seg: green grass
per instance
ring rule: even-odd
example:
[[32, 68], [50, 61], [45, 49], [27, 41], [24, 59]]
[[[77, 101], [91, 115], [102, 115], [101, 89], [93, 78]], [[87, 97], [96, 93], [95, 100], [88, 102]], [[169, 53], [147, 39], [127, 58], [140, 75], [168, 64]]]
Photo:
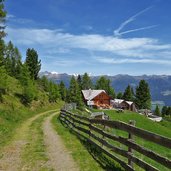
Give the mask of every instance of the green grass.
[[110, 119], [113, 120], [123, 121], [124, 122], [129, 123], [130, 120], [135, 120], [136, 122], [136, 127], [138, 127], [152, 132], [155, 133], [171, 138], [171, 124], [169, 122], [165, 121], [159, 122], [159, 123], [152, 121], [146, 117], [142, 115], [140, 115], [136, 113], [128, 111], [124, 111], [124, 113], [118, 113], [114, 110], [106, 110], [104, 111], [108, 116], [109, 114]]
[[22, 158], [22, 164], [21, 168], [23, 168], [23, 167], [28, 170], [32, 170], [47, 171], [52, 171], [53, 169], [47, 166], [48, 157], [47, 156], [45, 151], [44, 138], [43, 140], [44, 135], [42, 129], [42, 124], [44, 120], [47, 116], [51, 114], [51, 112], [40, 117], [34, 121], [32, 123], [29, 128], [30, 132], [28, 134], [28, 142], [25, 147], [23, 151]]
[[[171, 125], [169, 122], [165, 121], [160, 122], [158, 123], [150, 120], [146, 117], [133, 112], [128, 111], [124, 111], [124, 113], [118, 113], [114, 110], [104, 110], [104, 111], [110, 118], [110, 120], [114, 120], [121, 121], [128, 123], [129, 123], [130, 120], [135, 120], [136, 122], [136, 127], [138, 127], [166, 137], [171, 138]], [[156, 144], [137, 137], [134, 138], [136, 142], [137, 143], [157, 153], [170, 159], [171, 159], [171, 149], [166, 148]], [[137, 152], [134, 152], [135, 155], [139, 158], [149, 163], [163, 171], [166, 170], [170, 170], [159, 164]], [[128, 137], [128, 133], [126, 133], [126, 132], [114, 129], [108, 129], [108, 131], [109, 131], [117, 136]], [[126, 150], [127, 150], [127, 147], [117, 142], [109, 141], [112, 143], [117, 146]], [[140, 168], [136, 166], [137, 171], [138, 170], [142, 170]], [[120, 156], [120, 158], [124, 159], [126, 162], [127, 160]]]
[[79, 140], [75, 133], [64, 126], [55, 115], [52, 120], [52, 124], [53, 124], [56, 131], [60, 136], [63, 140], [64, 143], [66, 147], [71, 153], [73, 158], [77, 163], [81, 171], [90, 171], [95, 170], [93, 171], [110, 170], [114, 170], [119, 171], [121, 170], [119, 166], [112, 163], [110, 159], [98, 152], [97, 148], [91, 147], [84, 139], [80, 138]]
[[0, 151], [3, 147], [3, 146], [10, 142], [15, 133], [16, 128], [20, 126], [24, 121], [40, 112], [46, 111], [52, 109], [54, 109], [62, 105], [61, 101], [57, 104], [52, 104], [48, 103], [48, 99], [46, 93], [42, 91], [38, 90], [38, 99], [37, 101], [33, 101], [29, 106], [25, 106], [21, 103], [22, 87], [19, 81], [13, 77], [7, 76], [6, 79], [6, 87], [5, 85], [6, 90], [6, 94], [3, 94], [2, 97], [3, 101], [1, 102], [0, 103]]
[[[18, 101], [13, 99], [11, 100], [15, 103], [17, 103], [10, 106], [9, 104], [0, 104], [0, 150], [7, 144], [11, 141], [15, 133], [15, 130], [19, 127], [20, 127], [23, 122], [29, 118], [37, 114], [38, 113], [54, 109], [60, 108], [62, 106], [63, 102], [61, 102], [54, 104], [47, 104], [46, 106], [42, 106], [38, 107], [35, 109], [31, 109], [27, 107], [21, 105], [21, 103], [17, 102]], [[9, 103], [9, 100], [8, 101]]]

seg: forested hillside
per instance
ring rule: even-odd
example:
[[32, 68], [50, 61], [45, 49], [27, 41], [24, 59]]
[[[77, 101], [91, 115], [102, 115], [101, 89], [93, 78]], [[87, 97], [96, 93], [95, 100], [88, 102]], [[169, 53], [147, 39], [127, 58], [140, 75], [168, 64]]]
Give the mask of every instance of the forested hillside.
[[13, 130], [19, 125], [19, 123], [39, 111], [43, 111], [50, 108], [55, 108], [56, 104], [60, 104], [61, 100], [60, 92], [59, 90], [59, 86], [43, 77], [41, 80], [38, 76], [38, 74], [41, 68], [41, 61], [36, 50], [32, 48], [28, 48], [26, 52], [26, 56], [22, 57], [19, 50], [11, 41], [7, 43], [3, 40], [8, 33], [5, 32], [6, 20], [6, 12], [4, 9], [4, 4], [2, 0], [0, 2], [0, 138], [0, 145], [5, 143], [12, 135]]
[[[141, 79], [146, 80], [146, 81], [149, 85], [152, 98], [152, 100], [155, 104], [159, 104], [164, 105], [171, 106], [171, 76], [163, 75], [145, 75], [139, 76], [123, 75], [119, 74], [121, 75], [109, 76], [106, 75], [105, 77], [111, 81], [111, 85], [115, 90], [116, 93], [121, 92], [123, 92], [128, 85], [129, 84], [130, 85], [135, 89]], [[40, 76], [44, 75], [49, 79], [55, 81], [56, 83], [60, 83], [60, 81], [63, 81], [68, 88], [70, 80], [71, 79], [71, 75], [65, 74], [67, 73], [60, 74], [48, 72], [46, 71], [47, 72], [42, 72], [41, 71]], [[94, 84], [97, 80], [98, 80], [100, 76], [91, 76], [91, 79]]]

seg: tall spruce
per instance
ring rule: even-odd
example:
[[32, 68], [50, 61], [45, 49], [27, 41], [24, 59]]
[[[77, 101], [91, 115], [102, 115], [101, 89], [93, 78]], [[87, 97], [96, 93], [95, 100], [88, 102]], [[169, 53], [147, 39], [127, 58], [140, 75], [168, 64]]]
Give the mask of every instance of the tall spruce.
[[112, 88], [110, 84], [110, 80], [106, 78], [103, 76], [101, 76], [96, 82], [95, 88], [98, 89], [100, 89], [105, 90], [107, 94], [111, 96], [113, 98], [115, 98], [115, 92], [113, 88]]
[[4, 0], [0, 0], [0, 39], [2, 39], [6, 34], [4, 30], [5, 28], [6, 13], [6, 12], [4, 8]]
[[30, 74], [28, 68], [26, 64], [25, 63], [22, 67], [21, 71], [20, 80], [21, 84], [23, 88], [23, 96], [22, 100], [24, 104], [29, 104], [34, 100], [36, 99], [37, 95], [37, 90], [34, 82], [31, 78], [30, 80]]
[[66, 102], [67, 90], [63, 81], [61, 81], [59, 85], [59, 89], [61, 97], [61, 98], [64, 102], [65, 100]]
[[118, 92], [117, 97], [116, 95], [117, 99], [122, 99], [123, 97], [123, 96], [122, 92]]
[[161, 113], [163, 117], [167, 114], [167, 106], [163, 106], [162, 109]]
[[6, 70], [7, 71], [9, 75], [14, 77], [19, 78], [19, 74], [21, 73], [22, 62], [21, 61], [21, 55], [17, 47], [15, 47], [11, 41], [6, 45], [4, 57], [4, 63]]
[[5, 44], [4, 40], [2, 39], [4, 38], [6, 34], [4, 30], [5, 28], [6, 11], [4, 9], [4, 0], [0, 0], [0, 68], [3, 64], [4, 58]]
[[139, 84], [136, 89], [136, 97], [135, 102], [139, 109], [150, 109], [151, 107], [151, 99], [150, 90], [148, 84], [145, 80], [141, 80], [139, 83]]
[[82, 90], [82, 80], [81, 75], [78, 75], [77, 80], [80, 90]]
[[155, 115], [160, 116], [161, 114], [160, 110], [158, 105], [157, 104], [154, 112]]
[[50, 80], [48, 89], [49, 95], [49, 102], [57, 102], [57, 100], [61, 98], [59, 88], [59, 86], [51, 81]]
[[73, 75], [70, 81], [70, 86], [68, 91], [69, 95], [69, 102], [73, 102], [77, 104], [78, 108], [82, 108], [83, 104], [82, 95], [80, 90], [79, 87], [78, 83], [74, 76]]
[[41, 85], [44, 91], [48, 92], [49, 81], [48, 80], [46, 76], [44, 76], [40, 79]]
[[93, 87], [91, 79], [87, 73], [84, 73], [83, 77], [82, 78], [82, 83], [81, 87], [83, 90], [92, 89]]
[[171, 116], [171, 107], [169, 105], [167, 108], [166, 114], [167, 116]]
[[26, 60], [25, 62], [28, 67], [29, 71], [30, 71], [30, 75], [32, 79], [37, 80], [38, 78], [38, 74], [41, 68], [41, 60], [38, 60], [38, 55], [36, 51], [37, 50], [32, 49], [28, 48], [30, 49], [27, 49], [26, 56]]
[[133, 97], [132, 90], [130, 85], [128, 85], [124, 92], [123, 97], [123, 99], [129, 101], [133, 101]]

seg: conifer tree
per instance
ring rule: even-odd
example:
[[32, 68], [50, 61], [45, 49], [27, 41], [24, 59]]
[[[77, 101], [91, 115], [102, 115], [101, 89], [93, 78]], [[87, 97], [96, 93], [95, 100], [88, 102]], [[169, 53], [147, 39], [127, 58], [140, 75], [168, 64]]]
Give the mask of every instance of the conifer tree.
[[122, 99], [123, 97], [123, 96], [122, 92], [118, 92], [117, 97], [117, 99]]
[[169, 107], [171, 106], [167, 107], [166, 115], [169, 116], [171, 116], [171, 107]]
[[0, 0], [0, 68], [3, 64], [4, 58], [5, 45], [5, 41], [4, 43], [3, 36], [4, 38], [6, 34], [4, 30], [5, 29], [5, 25], [6, 11], [4, 9], [4, 0]]
[[6, 70], [7, 71], [9, 75], [14, 77], [19, 78], [19, 75], [21, 71], [22, 64], [21, 59], [21, 55], [17, 47], [14, 47], [13, 43], [10, 41], [7, 45], [5, 49], [4, 56], [4, 63]]
[[154, 110], [155, 115], [160, 116], [161, 115], [160, 110], [158, 105], [156, 105], [155, 112]]
[[107, 94], [111, 96], [113, 98], [115, 98], [115, 93], [114, 89], [110, 86], [110, 80], [105, 78], [104, 76], [101, 76], [96, 82], [95, 88], [98, 89], [105, 90]]
[[51, 81], [49, 83], [49, 89], [48, 87], [49, 95], [49, 102], [57, 102], [57, 100], [61, 98], [58, 85], [54, 83]]
[[166, 115], [167, 111], [167, 106], [163, 106], [162, 109], [161, 113], [163, 117]]
[[49, 84], [49, 82], [46, 76], [43, 76], [41, 79], [41, 84], [43, 87], [44, 91], [48, 92]]
[[7, 74], [5, 69], [2, 65], [0, 68], [0, 102], [4, 101], [3, 100], [2, 95], [6, 93], [7, 85]]
[[136, 89], [136, 97], [135, 102], [139, 109], [150, 109], [151, 107], [151, 97], [149, 88], [148, 84], [145, 80], [141, 80], [139, 83], [139, 84]]
[[38, 60], [38, 56], [37, 52], [33, 49], [29, 49], [31, 48], [27, 49], [26, 56], [26, 60], [25, 62], [28, 67], [30, 74], [31, 78], [35, 80], [39, 79], [38, 78], [38, 74], [41, 68], [41, 60]]
[[62, 100], [65, 101], [66, 101], [67, 91], [65, 85], [63, 81], [61, 81], [59, 85], [59, 89], [61, 97]]
[[4, 9], [4, 0], [0, 0], [0, 39], [2, 39], [6, 34], [4, 31], [5, 27], [5, 23], [6, 11]]
[[123, 99], [128, 101], [132, 101], [133, 100], [133, 96], [131, 87], [129, 84], [125, 90], [124, 94], [123, 95]]
[[5, 43], [3, 39], [0, 39], [0, 67], [4, 65], [4, 59], [5, 47]]
[[82, 90], [82, 80], [81, 75], [78, 75], [77, 80], [80, 90]]
[[22, 67], [20, 77], [20, 81], [23, 87], [23, 103], [26, 104], [27, 104], [31, 103], [35, 98], [36, 100], [37, 92], [36, 87], [34, 82], [32, 82], [34, 81], [30, 79], [30, 74], [28, 68], [26, 64], [25, 63]]
[[94, 88], [93, 87], [92, 82], [88, 74], [86, 73], [85, 73], [82, 78], [82, 87], [81, 85], [82, 90], [86, 90]]
[[83, 105], [82, 95], [80, 90], [79, 87], [78, 83], [74, 76], [73, 75], [70, 81], [70, 85], [68, 93], [69, 93], [69, 102], [73, 102], [77, 104], [78, 108], [81, 108]]

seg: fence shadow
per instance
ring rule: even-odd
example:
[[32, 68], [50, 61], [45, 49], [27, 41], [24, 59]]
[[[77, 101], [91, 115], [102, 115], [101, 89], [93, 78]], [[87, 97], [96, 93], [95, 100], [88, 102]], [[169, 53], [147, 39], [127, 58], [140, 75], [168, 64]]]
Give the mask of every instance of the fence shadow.
[[77, 137], [81, 143], [87, 150], [89, 153], [100, 166], [106, 171], [123, 171], [123, 169], [117, 165], [108, 157], [98, 149], [95, 145], [91, 144], [90, 143], [84, 135], [79, 134], [68, 126], [66, 123], [61, 120], [60, 121], [60, 117], [59, 115], [58, 119], [64, 127], [69, 129], [70, 132], [76, 136], [77, 136]]

